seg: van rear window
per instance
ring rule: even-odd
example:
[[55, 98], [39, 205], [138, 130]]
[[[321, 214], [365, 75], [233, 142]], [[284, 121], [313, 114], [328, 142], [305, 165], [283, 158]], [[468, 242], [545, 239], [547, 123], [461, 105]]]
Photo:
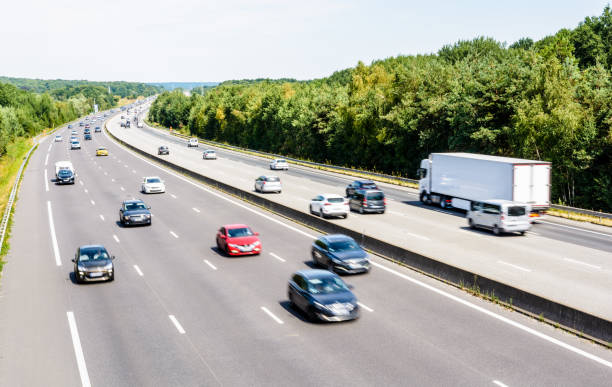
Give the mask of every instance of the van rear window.
[[519, 206], [510, 206], [512, 207], [508, 207], [508, 216], [523, 216], [526, 214], [526, 210], [525, 207]]
[[328, 200], [327, 201], [331, 203], [343, 203], [344, 201], [344, 199], [342, 198], [337, 198], [331, 197], [333, 198], [328, 198]]
[[381, 192], [378, 192], [374, 193], [368, 193], [367, 196], [367, 200], [376, 200], [381, 201], [379, 200], [384, 200], [384, 194]]

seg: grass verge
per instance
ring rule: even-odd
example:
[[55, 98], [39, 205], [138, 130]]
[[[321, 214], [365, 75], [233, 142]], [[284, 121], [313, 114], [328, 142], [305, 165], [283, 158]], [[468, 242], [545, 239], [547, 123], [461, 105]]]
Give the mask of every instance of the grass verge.
[[[32, 145], [32, 140], [29, 138], [19, 138], [7, 146], [7, 153], [0, 158], [0, 217], [3, 216], [9, 197], [12, 188], [18, 171], [23, 159]], [[4, 262], [3, 258], [8, 251], [9, 244], [8, 243], [10, 232], [10, 227], [12, 223], [12, 216], [7, 226], [6, 237], [0, 251], [0, 273]]]
[[546, 211], [548, 215], [550, 215], [578, 221], [587, 222], [591, 223], [605, 226], [612, 227], [612, 219], [583, 214], [568, 211], [552, 208]]

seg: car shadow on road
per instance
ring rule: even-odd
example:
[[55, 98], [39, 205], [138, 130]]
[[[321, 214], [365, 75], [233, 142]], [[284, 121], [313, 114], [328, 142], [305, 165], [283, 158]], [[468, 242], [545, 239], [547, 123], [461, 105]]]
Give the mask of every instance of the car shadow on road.
[[295, 306], [294, 308], [288, 300], [281, 300], [280, 302], [279, 300], [279, 305], [284, 309], [291, 315], [301, 321], [307, 323], [312, 324], [316, 324], [317, 322], [310, 319], [300, 310], [298, 310]]
[[417, 200], [412, 201], [406, 200], [408, 201], [401, 201], [401, 203], [411, 206], [426, 209], [451, 215], [458, 217], [465, 217], [466, 211], [464, 210], [454, 208], [450, 209], [443, 209], [435, 205], [426, 205]]
[[322, 267], [315, 263], [311, 260], [307, 260], [302, 262], [307, 266], [312, 269], [322, 269]]
[[471, 228], [468, 226], [464, 226], [459, 228], [462, 230], [472, 232], [479, 235], [491, 237], [519, 237], [523, 236], [519, 233], [514, 232], [512, 233], [500, 233], [499, 235], [495, 235], [493, 232], [486, 229], [478, 228]]

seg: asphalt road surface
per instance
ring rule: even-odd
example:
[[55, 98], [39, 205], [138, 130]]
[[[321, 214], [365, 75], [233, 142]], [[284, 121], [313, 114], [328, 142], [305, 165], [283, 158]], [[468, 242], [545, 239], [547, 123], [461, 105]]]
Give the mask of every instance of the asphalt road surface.
[[[309, 247], [317, 233], [165, 171], [136, 156], [98, 133], [92, 141], [84, 141], [82, 150], [68, 151], [68, 143], [44, 141], [33, 155], [25, 174], [15, 213], [10, 250], [1, 283], [0, 304], [0, 386], [57, 386], [100, 385], [108, 386], [295, 385], [418, 385], [515, 386], [608, 385], [612, 374], [612, 356], [609, 351], [373, 256], [373, 269], [370, 274], [344, 277], [354, 287], [363, 312], [359, 321], [335, 324], [310, 323], [288, 306], [286, 295], [287, 280], [293, 272], [309, 267]], [[102, 243], [117, 257], [115, 282], [75, 285], [70, 260], [79, 244]], [[221, 224], [244, 222], [260, 233], [264, 252], [257, 257], [229, 258], [215, 250], [214, 233]], [[120, 201], [134, 197], [141, 198], [152, 207], [153, 223], [150, 227], [123, 228], [117, 223]], [[55, 161], [70, 159], [78, 172], [77, 184], [59, 187], [52, 182]], [[166, 181], [167, 193], [146, 196], [138, 192], [141, 177], [156, 174]], [[101, 144], [110, 148], [109, 157], [95, 157], [95, 147]]]

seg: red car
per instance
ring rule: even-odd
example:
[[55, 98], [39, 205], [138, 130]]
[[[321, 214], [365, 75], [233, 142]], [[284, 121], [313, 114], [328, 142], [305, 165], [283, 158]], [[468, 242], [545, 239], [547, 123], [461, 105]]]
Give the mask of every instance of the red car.
[[259, 233], [252, 231], [247, 225], [241, 224], [232, 224], [223, 226], [219, 229], [216, 235], [216, 243], [219, 250], [224, 252], [229, 255], [257, 255], [261, 253], [262, 246], [258, 237]]

